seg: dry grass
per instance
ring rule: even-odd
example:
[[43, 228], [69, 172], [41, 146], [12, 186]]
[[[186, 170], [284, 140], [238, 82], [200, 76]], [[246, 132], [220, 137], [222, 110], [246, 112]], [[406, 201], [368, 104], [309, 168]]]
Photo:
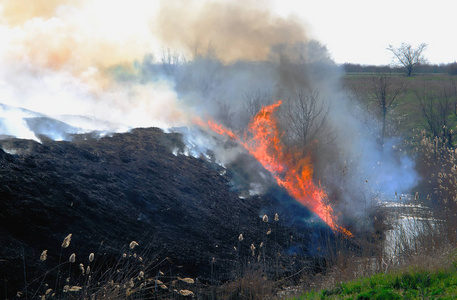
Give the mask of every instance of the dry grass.
[[275, 288], [277, 284], [276, 282], [267, 278], [262, 272], [258, 270], [254, 267], [246, 271], [244, 276], [236, 279], [228, 283], [223, 285], [218, 289], [217, 294], [217, 299], [248, 299], [252, 300], [261, 299], [266, 299], [271, 298], [274, 294]]
[[[71, 253], [68, 260], [62, 262], [63, 250], [60, 254], [60, 263], [47, 271], [42, 275], [27, 283], [23, 290], [17, 292], [17, 297], [27, 299], [171, 299], [179, 297], [194, 297], [195, 280], [191, 278], [173, 278], [163, 273], [160, 268], [169, 258], [160, 259], [156, 257], [149, 261], [143, 258], [142, 252], [149, 257], [146, 249], [142, 249], [135, 240], [121, 249], [118, 259], [113, 262], [106, 262], [104, 256], [92, 253], [86, 258], [82, 258], [75, 253]], [[72, 235], [70, 233], [63, 241], [62, 250], [69, 247]], [[50, 253], [44, 249], [39, 259], [44, 262]], [[137, 247], [140, 252], [136, 251]]]

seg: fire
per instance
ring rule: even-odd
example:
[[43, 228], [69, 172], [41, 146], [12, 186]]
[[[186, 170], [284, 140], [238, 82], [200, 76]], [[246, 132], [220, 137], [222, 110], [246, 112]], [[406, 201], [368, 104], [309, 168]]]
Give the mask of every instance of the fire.
[[239, 140], [238, 139], [238, 138], [232, 131], [217, 123], [211, 120], [208, 120], [206, 125], [200, 118], [196, 118], [195, 120], [194, 118], [194, 123], [199, 124], [197, 125], [203, 126], [207, 125], [215, 132], [221, 135], [226, 135], [233, 139]]
[[326, 191], [315, 185], [312, 179], [313, 173], [313, 167], [309, 156], [303, 158], [294, 151], [286, 151], [281, 143], [280, 134], [274, 112], [283, 103], [279, 101], [271, 105], [263, 107], [256, 115], [248, 126], [248, 130], [242, 139], [230, 130], [219, 124], [210, 120], [206, 122], [197, 119], [196, 123], [207, 126], [212, 130], [219, 134], [228, 136], [236, 140], [242, 145], [272, 174], [279, 185], [285, 188], [292, 197], [318, 215], [332, 230], [341, 232], [352, 238], [352, 233], [342, 227], [338, 226], [331, 206], [325, 202], [328, 198]]

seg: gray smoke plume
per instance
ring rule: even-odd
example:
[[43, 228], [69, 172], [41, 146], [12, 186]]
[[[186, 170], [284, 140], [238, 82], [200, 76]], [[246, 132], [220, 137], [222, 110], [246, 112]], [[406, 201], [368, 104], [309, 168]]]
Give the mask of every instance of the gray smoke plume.
[[[400, 139], [390, 139], [381, 145], [377, 138], [380, 134], [371, 130], [377, 126], [367, 126], [356, 116], [367, 112], [355, 109], [340, 84], [341, 71], [331, 60], [325, 47], [315, 41], [311, 41], [290, 45], [273, 45], [266, 61], [237, 61], [226, 65], [217, 58], [217, 51], [208, 57], [199, 57], [181, 64], [163, 76], [173, 83], [181, 105], [193, 114], [204, 118], [211, 118], [241, 134], [254, 114], [262, 107], [280, 99], [285, 102], [278, 112], [278, 117], [284, 132], [284, 143], [302, 147], [303, 153], [312, 152], [314, 161], [316, 182], [320, 181], [329, 194], [338, 204], [337, 210], [343, 210], [346, 214], [358, 217], [364, 214], [363, 210], [379, 200], [392, 200], [396, 193], [408, 193], [418, 180], [413, 160], [401, 151]], [[293, 105], [300, 93], [316, 95], [315, 112], [321, 109], [321, 121], [326, 125], [310, 127], [312, 138], [300, 145], [300, 138], [293, 134], [290, 118], [298, 107]], [[194, 136], [192, 144], [197, 151], [204, 152], [209, 149], [213, 150], [219, 162], [228, 165], [238, 157], [241, 149], [235, 148], [227, 149], [209, 141], [197, 143]], [[251, 178], [258, 191], [265, 190], [258, 187], [267, 182], [260, 179], [258, 175], [258, 169], [253, 169]], [[161, 64], [141, 65], [143, 74], [156, 74]]]
[[[150, 14], [137, 1], [115, 4], [101, 15], [97, 9], [103, 2], [97, 0], [92, 2], [74, 1], [54, 2], [43, 10], [35, 10], [9, 17], [0, 25], [2, 45], [11, 45], [0, 50], [0, 90], [2, 97], [0, 134], [40, 140], [36, 135], [43, 134], [56, 139], [68, 139], [67, 133], [87, 132], [92, 130], [118, 132], [132, 128], [152, 126], [181, 128], [188, 146], [188, 154], [197, 156], [212, 151], [218, 164], [225, 165], [235, 162], [243, 151], [240, 147], [222, 145], [194, 124], [195, 117], [211, 118], [242, 135], [250, 120], [261, 107], [279, 100], [284, 102], [277, 113], [285, 144], [312, 155], [316, 182], [320, 181], [338, 210], [358, 216], [369, 201], [393, 198], [395, 192], [408, 193], [417, 181], [413, 160], [402, 152], [398, 140], [388, 140], [381, 146], [375, 137], [379, 134], [369, 129], [356, 115], [367, 113], [355, 108], [340, 85], [341, 71], [334, 63], [324, 45], [309, 38], [303, 23], [295, 18], [280, 18], [266, 8], [260, 8], [257, 1], [207, 1], [161, 1], [155, 14]], [[252, 193], [262, 192], [269, 179], [258, 168], [252, 167]], [[11, 3], [0, 12], [4, 14], [23, 9]], [[38, 49], [36, 39], [51, 39], [54, 43]], [[163, 45], [161, 52], [152, 51], [153, 41]], [[110, 34], [104, 33], [97, 26], [113, 30]], [[99, 25], [100, 20], [106, 20], [106, 24]], [[122, 16], [126, 19], [119, 23]]]
[[[401, 151], [401, 139], [386, 140], [382, 146], [376, 138], [380, 134], [372, 130], [378, 126], [366, 126], [357, 115], [368, 113], [354, 107], [340, 83], [341, 71], [333, 62], [325, 46], [314, 40], [308, 40], [304, 29], [296, 29], [302, 25], [292, 20], [280, 20], [261, 10], [245, 9], [241, 6], [217, 3], [202, 7], [196, 11], [197, 15], [184, 16], [182, 10], [171, 4], [163, 7], [163, 33], [167, 41], [203, 40], [199, 45], [212, 45], [208, 48], [196, 48], [191, 59], [175, 64], [168, 58], [167, 73], [162, 75], [172, 82], [182, 105], [196, 115], [213, 119], [237, 132], [243, 132], [252, 116], [263, 106], [280, 99], [285, 102], [277, 114], [284, 132], [284, 143], [303, 148], [303, 152], [313, 152], [316, 181], [320, 181], [329, 194], [338, 204], [338, 209], [356, 217], [363, 214], [362, 210], [379, 200], [392, 200], [396, 193], [409, 193], [418, 180], [413, 160]], [[296, 99], [302, 97], [308, 99], [310, 94], [315, 96], [314, 108], [309, 108], [307, 113], [315, 113], [317, 125], [309, 125], [307, 138], [300, 139], [293, 131], [292, 118], [297, 110]], [[237, 156], [224, 149], [215, 153], [226, 165]], [[184, 26], [164, 26], [172, 13], [182, 18]], [[142, 74], [157, 74], [158, 65], [142, 66]], [[258, 35], [252, 40], [253, 28], [258, 29]], [[376, 117], [372, 116], [374, 124]]]
[[188, 48], [188, 53], [194, 56], [204, 56], [210, 51], [214, 51], [221, 62], [228, 63], [244, 60], [249, 61], [256, 61], [265, 60], [270, 54], [272, 45], [290, 44], [290, 45], [307, 40], [306, 31], [301, 21], [296, 18], [281, 18], [274, 15], [265, 4], [261, 5], [258, 1], [231, 1], [223, 2], [213, 1], [209, 2], [189, 1], [184, 5], [182, 1], [171, 0], [162, 2], [153, 27], [157, 29], [157, 34], [166, 45], [173, 48]]

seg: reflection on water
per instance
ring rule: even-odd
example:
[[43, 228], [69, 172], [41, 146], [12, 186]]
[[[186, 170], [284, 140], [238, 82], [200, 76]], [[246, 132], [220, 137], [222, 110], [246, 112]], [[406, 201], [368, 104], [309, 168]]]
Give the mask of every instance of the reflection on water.
[[406, 251], [410, 251], [417, 252], [419, 245], [419, 239], [423, 238], [433, 231], [439, 222], [432, 214], [430, 209], [414, 199], [414, 196], [408, 195], [402, 195], [403, 202], [396, 201], [381, 203], [387, 213], [387, 222], [393, 227], [385, 233], [385, 238], [384, 249], [386, 256], [393, 259], [399, 256]]

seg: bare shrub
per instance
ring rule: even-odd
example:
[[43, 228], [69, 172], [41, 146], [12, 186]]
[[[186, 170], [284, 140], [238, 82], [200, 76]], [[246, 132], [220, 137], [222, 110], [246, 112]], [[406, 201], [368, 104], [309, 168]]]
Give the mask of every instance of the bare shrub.
[[323, 136], [330, 141], [334, 138], [329, 129], [328, 118], [330, 110], [330, 105], [320, 96], [318, 91], [307, 89], [302, 89], [296, 91], [293, 95], [285, 99], [284, 105], [280, 111], [280, 124], [282, 128], [284, 142], [291, 147], [299, 147], [297, 148], [307, 147], [318, 138], [321, 144], [327, 144], [327, 140], [323, 140]]

